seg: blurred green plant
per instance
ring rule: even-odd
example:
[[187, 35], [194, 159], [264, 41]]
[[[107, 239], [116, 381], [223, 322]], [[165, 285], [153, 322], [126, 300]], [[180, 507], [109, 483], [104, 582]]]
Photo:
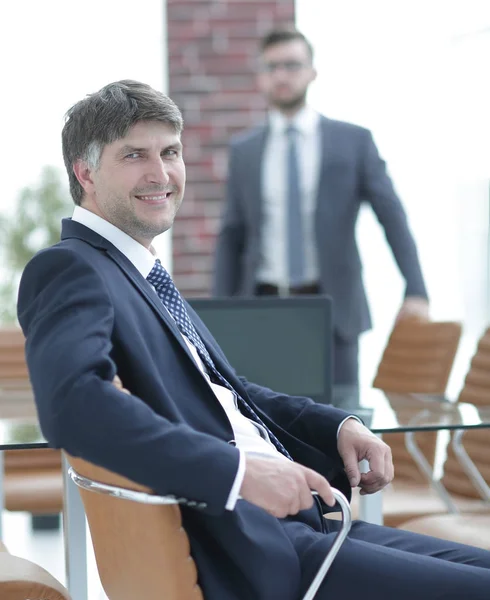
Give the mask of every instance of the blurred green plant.
[[55, 167], [45, 166], [41, 172], [39, 184], [34, 187], [26, 187], [21, 190], [15, 204], [13, 212], [7, 216], [0, 216], [0, 232], [2, 259], [2, 270], [0, 282], [0, 324], [11, 324], [17, 322], [16, 313], [16, 301], [20, 277], [25, 266], [36, 252], [59, 241], [60, 237], [61, 219], [71, 214], [73, 205], [68, 192], [61, 179], [60, 173]]

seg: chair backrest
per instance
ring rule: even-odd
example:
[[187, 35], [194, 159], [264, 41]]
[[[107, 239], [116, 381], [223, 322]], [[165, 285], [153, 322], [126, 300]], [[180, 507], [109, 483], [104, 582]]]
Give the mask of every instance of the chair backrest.
[[[407, 319], [395, 324], [380, 362], [373, 386], [387, 392], [398, 393], [412, 393], [444, 395], [461, 336], [461, 324], [453, 322], [437, 322]], [[426, 478], [419, 470], [405, 446], [405, 436], [400, 434], [387, 434], [382, 437], [391, 447], [395, 466], [395, 482], [426, 483]], [[430, 464], [434, 464], [437, 440], [437, 434], [430, 432], [416, 434], [416, 441], [420, 449]]]
[[[485, 332], [480, 339], [475, 353], [473, 357], [462, 389], [458, 398], [458, 402], [467, 402], [479, 406], [490, 406], [490, 327]], [[490, 429], [478, 429], [465, 432], [463, 440], [465, 449], [487, 483], [490, 486]], [[442, 481], [447, 490], [455, 494], [473, 498], [480, 498], [478, 492], [462, 469], [451, 447], [449, 447], [447, 459], [444, 466], [444, 476]]]
[[21, 329], [14, 327], [0, 328], [0, 382], [4, 385], [9, 384], [23, 383], [28, 385], [29, 379], [24, 353], [25, 339]]
[[[87, 516], [100, 578], [109, 600], [134, 600], [140, 597], [149, 600], [203, 600], [203, 595], [197, 583], [197, 570], [190, 553], [190, 544], [182, 524], [179, 505], [149, 505], [79, 489]], [[147, 488], [114, 473], [78, 458], [68, 456], [68, 461], [80, 475], [99, 482], [140, 491], [151, 492]]]
[[2, 418], [35, 417], [36, 411], [25, 356], [25, 341], [21, 328], [11, 327], [0, 328], [0, 414]]
[[461, 336], [461, 324], [454, 322], [436, 322], [407, 319], [397, 322], [391, 334], [381, 360], [372, 386], [388, 392], [399, 393], [415, 393], [441, 395], [445, 393], [447, 385]]

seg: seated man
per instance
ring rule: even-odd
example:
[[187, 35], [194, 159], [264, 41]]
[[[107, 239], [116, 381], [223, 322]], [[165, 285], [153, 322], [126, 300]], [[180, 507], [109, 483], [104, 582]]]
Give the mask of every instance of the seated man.
[[[199, 502], [198, 508], [182, 507], [183, 519], [198, 569], [200, 584], [208, 600], [299, 600], [329, 548], [339, 524], [323, 520], [324, 505], [310, 490], [316, 490], [324, 504], [333, 505], [331, 484], [349, 495], [351, 487], [360, 486], [362, 494], [377, 492], [394, 477], [390, 449], [351, 415], [305, 398], [281, 395], [238, 377], [207, 329], [180, 295], [152, 249], [152, 238], [170, 228], [184, 195], [185, 173], [181, 142], [182, 118], [177, 106], [167, 97], [140, 82], [123, 81], [107, 85], [69, 109], [62, 135], [63, 153], [75, 207], [73, 217], [62, 222], [61, 242], [35, 255], [24, 271], [19, 292], [18, 317], [26, 337], [26, 355], [43, 433], [51, 444], [152, 488], [157, 494], [172, 494]], [[490, 552], [360, 522], [356, 522], [319, 592], [319, 599], [356, 600], [366, 589], [376, 600], [447, 598], [488, 599], [490, 586]], [[360, 475], [358, 461], [368, 459], [371, 471]], [[118, 375], [130, 394], [112, 384]]]

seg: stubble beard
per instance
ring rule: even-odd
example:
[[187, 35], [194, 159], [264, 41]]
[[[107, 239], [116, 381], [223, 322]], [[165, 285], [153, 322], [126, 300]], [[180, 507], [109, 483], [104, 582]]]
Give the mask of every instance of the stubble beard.
[[[181, 203], [182, 199], [178, 199], [172, 206], [172, 210], [166, 213], [166, 219], [157, 218], [155, 222], [142, 220], [138, 216], [134, 205], [131, 206], [131, 210], [118, 210], [117, 204], [112, 204], [112, 208], [108, 210], [108, 216], [113, 224], [135, 240], [146, 240], [150, 242], [157, 236], [170, 229], [173, 224], [176, 214]], [[135, 202], [140, 202], [136, 198]]]
[[300, 94], [294, 97], [289, 100], [284, 101], [280, 100], [275, 100], [271, 97], [271, 102], [272, 106], [280, 111], [289, 112], [293, 112], [301, 108], [305, 105], [306, 101], [306, 90]]

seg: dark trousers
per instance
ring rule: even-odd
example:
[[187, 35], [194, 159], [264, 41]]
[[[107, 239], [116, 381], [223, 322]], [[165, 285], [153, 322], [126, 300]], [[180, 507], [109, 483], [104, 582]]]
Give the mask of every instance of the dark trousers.
[[352, 339], [347, 340], [334, 333], [333, 342], [333, 385], [358, 385], [358, 381], [359, 377], [358, 373], [359, 369], [358, 355], [359, 349], [359, 342], [357, 337]]
[[[358, 359], [359, 342], [357, 337], [345, 339], [334, 333], [333, 342], [333, 385], [358, 385], [358, 372], [359, 368]], [[316, 294], [320, 293], [320, 285], [314, 283], [289, 290], [289, 295], [293, 296], [295, 295]], [[279, 290], [276, 285], [261, 283], [256, 286], [256, 296], [278, 296]]]
[[[326, 577], [315, 600], [358, 600], [362, 598], [377, 600], [490, 600], [490, 552], [480, 549], [392, 528], [376, 526], [360, 521], [355, 521], [349, 534]], [[333, 541], [334, 533], [340, 526], [340, 522], [328, 520], [330, 534], [321, 533], [302, 523], [291, 520], [284, 520], [284, 529], [297, 551], [302, 570], [302, 596], [307, 589]]]

